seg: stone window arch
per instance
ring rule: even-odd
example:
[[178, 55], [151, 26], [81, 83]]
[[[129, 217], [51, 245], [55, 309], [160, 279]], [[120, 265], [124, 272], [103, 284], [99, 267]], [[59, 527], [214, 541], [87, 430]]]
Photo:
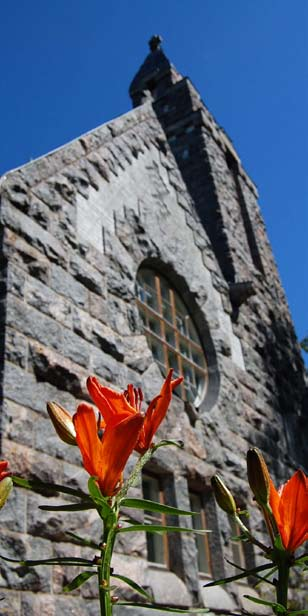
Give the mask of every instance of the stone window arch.
[[137, 304], [142, 321], [145, 334], [154, 359], [164, 375], [173, 367], [175, 376], [180, 375], [184, 376], [184, 380], [178, 391], [183, 401], [197, 408], [213, 404], [213, 396], [217, 396], [219, 378], [216, 363], [216, 355], [204, 320], [193, 296], [184, 280], [173, 271], [171, 267], [154, 260], [147, 260], [139, 267], [136, 283]]

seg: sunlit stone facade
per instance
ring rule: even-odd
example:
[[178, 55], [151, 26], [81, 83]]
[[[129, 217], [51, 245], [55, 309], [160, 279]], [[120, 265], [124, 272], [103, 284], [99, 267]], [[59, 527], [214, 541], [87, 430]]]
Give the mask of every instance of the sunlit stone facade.
[[[218, 469], [234, 492], [240, 505], [251, 509], [250, 526], [262, 535], [263, 528], [246, 485], [245, 456], [248, 446], [260, 447], [277, 482], [284, 480], [294, 468], [307, 464], [307, 422], [303, 413], [306, 393], [304, 368], [290, 315], [257, 201], [257, 189], [244, 170], [233, 145], [206, 108], [194, 86], [171, 66], [157, 40], [130, 87], [134, 109], [58, 150], [11, 172], [1, 178], [1, 315], [3, 330], [1, 360], [1, 456], [9, 459], [13, 473], [85, 488], [87, 477], [81, 466], [79, 451], [59, 441], [47, 415], [46, 400], [55, 400], [73, 412], [79, 400], [88, 399], [85, 384], [87, 374], [95, 374], [102, 382], [123, 390], [129, 382], [143, 388], [146, 402], [159, 392], [167, 362], [172, 362], [172, 327], [179, 324], [177, 360], [188, 366], [200, 362], [207, 383], [195, 398], [178, 391], [158, 435], [184, 441], [184, 450], [160, 449], [147, 469], [142, 489], [174, 506], [200, 508], [202, 523], [213, 531], [197, 553], [195, 539], [189, 534], [170, 538], [167, 544], [150, 544], [142, 533], [117, 542], [114, 567], [151, 591], [157, 603], [183, 607], [206, 604], [216, 612], [243, 604], [244, 585], [205, 590], [202, 585], [210, 578], [234, 573], [224, 557], [249, 566], [259, 562], [258, 552], [246, 544], [244, 549], [229, 539], [233, 531], [226, 516], [217, 510], [210, 490], [210, 476]], [[96, 536], [100, 529], [93, 512], [59, 515], [37, 509], [47, 498], [16, 489], [1, 514], [1, 554], [16, 558], [45, 558], [58, 555], [80, 554], [81, 547], [70, 544], [63, 528], [87, 536]], [[3, 561], [1, 565], [0, 592], [5, 615], [97, 615], [96, 582], [92, 580], [70, 596], [63, 594], [62, 587], [76, 572], [55, 568], [20, 569]], [[163, 344], [159, 318], [147, 320], [147, 327], [160, 348], [151, 347], [138, 302], [138, 274], [144, 267], [165, 278], [172, 292], [183, 302], [196, 334], [182, 332], [175, 313], [166, 319]], [[296, 597], [303, 601], [304, 591], [296, 590]], [[195, 335], [199, 356], [193, 355]], [[116, 615], [123, 616], [125, 609], [117, 608]], [[50, 504], [61, 500], [50, 497]]]

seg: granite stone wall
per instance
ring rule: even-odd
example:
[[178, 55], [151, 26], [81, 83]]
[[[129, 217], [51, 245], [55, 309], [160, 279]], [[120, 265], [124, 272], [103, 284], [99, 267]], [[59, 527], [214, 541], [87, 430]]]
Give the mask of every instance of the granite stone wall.
[[[52, 153], [1, 178], [1, 318], [3, 329], [1, 363], [1, 456], [9, 459], [13, 473], [84, 488], [88, 477], [81, 467], [79, 451], [62, 443], [53, 430], [44, 403], [53, 399], [73, 412], [79, 400], [87, 400], [86, 376], [93, 373], [104, 383], [123, 390], [129, 382], [142, 386], [147, 402], [160, 391], [162, 377], [147, 344], [136, 304], [136, 275], [141, 264], [150, 264], [166, 275], [187, 304], [197, 325], [207, 357], [209, 372], [208, 394], [198, 410], [175, 396], [159, 435], [184, 440], [184, 451], [159, 450], [149, 468], [162, 476], [168, 504], [189, 508], [188, 486], [193, 486], [209, 494], [209, 479], [215, 470], [220, 470], [242, 504], [251, 505], [245, 478], [245, 455], [249, 444], [261, 447], [277, 480], [285, 478], [294, 466], [305, 463], [307, 452], [303, 415], [304, 371], [294, 331], [258, 206], [255, 188], [240, 166], [234, 168], [226, 156], [227, 142], [189, 84], [191, 98], [199, 108], [191, 110], [198, 120], [196, 136], [185, 132], [196, 152], [183, 159], [171, 144], [168, 129], [151, 101]], [[156, 601], [185, 607], [203, 602], [215, 610], [233, 608], [240, 600], [241, 587], [206, 591], [200, 587], [194, 539], [185, 535], [170, 539], [170, 569], [162, 569], [147, 562], [145, 537], [141, 535], [118, 543], [114, 566], [152, 591]], [[93, 512], [57, 515], [37, 509], [47, 499], [16, 488], [1, 514], [1, 553], [13, 558], [39, 558], [80, 553], [81, 547], [70, 543], [62, 524], [70, 531], [97, 537], [98, 525]], [[62, 593], [63, 586], [77, 571], [45, 567], [30, 570], [2, 561], [0, 581], [3, 615], [97, 615], [96, 587], [89, 582], [69, 596]], [[229, 522], [211, 502], [208, 510], [213, 532], [210, 539], [215, 576], [233, 572], [223, 556], [231, 557]], [[217, 214], [216, 225], [205, 223], [207, 203]], [[254, 296], [238, 285], [253, 280]], [[264, 532], [255, 512], [250, 525]], [[246, 554], [250, 564], [258, 561], [258, 553]], [[62, 503], [60, 498], [50, 497], [48, 503]], [[192, 523], [183, 518], [181, 525]]]

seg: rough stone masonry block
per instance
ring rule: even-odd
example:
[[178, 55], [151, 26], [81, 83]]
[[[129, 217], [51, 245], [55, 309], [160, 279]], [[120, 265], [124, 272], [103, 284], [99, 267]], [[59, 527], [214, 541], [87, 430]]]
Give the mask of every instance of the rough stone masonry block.
[[98, 601], [96, 600], [81, 601], [79, 598], [75, 597], [61, 596], [60, 595], [55, 597], [55, 605], [56, 615], [61, 614], [61, 616], [72, 616], [72, 614], [75, 616], [96, 616], [99, 612], [99, 608]]
[[110, 327], [106, 326], [99, 322], [93, 320], [92, 327], [93, 337], [93, 341], [101, 350], [110, 355], [115, 359], [119, 361], [123, 361], [124, 357], [124, 351], [122, 339], [116, 334], [113, 331]]
[[28, 347], [28, 341], [26, 337], [20, 334], [11, 328], [7, 328], [6, 335], [6, 341], [5, 358], [9, 361], [16, 364], [21, 367], [25, 369], [27, 365]]
[[7, 270], [7, 290], [17, 296], [21, 298], [24, 296], [24, 290], [26, 277], [24, 272], [13, 263], [9, 263]]
[[63, 478], [63, 462], [45, 454], [26, 447], [17, 443], [3, 439], [2, 446], [3, 458], [10, 460], [10, 466], [14, 471], [15, 474], [29, 478], [39, 479], [40, 481], [61, 483]]
[[[39, 509], [39, 505], [45, 505], [50, 506], [66, 504], [73, 501], [57, 497], [50, 497], [29, 493], [28, 501], [27, 524], [27, 532], [35, 537], [47, 538], [52, 542], [58, 543], [59, 542], [71, 541], [70, 537], [66, 535], [66, 531], [74, 532], [78, 534], [78, 529], [87, 525], [87, 520], [90, 516], [93, 522], [93, 513], [91, 516], [91, 511], [81, 512], [67, 512], [47, 511]], [[57, 477], [54, 475], [54, 481], [57, 481]]]
[[6, 227], [3, 234], [3, 252], [5, 257], [12, 266], [17, 264], [20, 269], [27, 272], [43, 282], [47, 282], [49, 275], [49, 269], [50, 265], [49, 260], [36, 249], [31, 246], [28, 242]]
[[95, 374], [99, 378], [107, 381], [115, 386], [126, 388], [127, 382], [127, 367], [113, 358], [108, 354], [93, 346], [92, 345], [89, 366], [89, 372]]
[[[27, 495], [26, 491], [20, 488], [14, 487], [9, 496], [1, 512], [1, 527], [11, 531], [21, 533], [26, 533], [27, 500]], [[15, 474], [15, 469], [10, 464], [11, 471]]]
[[31, 367], [37, 380], [49, 383], [53, 385], [58, 389], [66, 392], [70, 392], [74, 397], [83, 397], [86, 393], [85, 383], [88, 375], [88, 371], [78, 366], [72, 361], [66, 358], [45, 346], [32, 342], [29, 346], [29, 370]]
[[52, 595], [23, 592], [21, 599], [21, 612], [16, 612], [16, 616], [20, 615], [21, 616], [57, 616], [55, 609], [55, 600]]
[[[47, 400], [57, 400], [59, 396], [59, 392], [56, 387], [46, 382], [37, 382], [33, 374], [29, 373], [10, 363], [6, 362], [5, 366], [3, 384], [4, 382], [4, 397], [16, 403], [39, 412], [45, 414], [46, 404]], [[65, 391], [61, 396], [63, 406], [74, 408], [75, 402], [75, 398]]]
[[[47, 413], [47, 409], [43, 408], [42, 413], [38, 413], [5, 398], [3, 405], [2, 432], [2, 437], [6, 439], [60, 459], [64, 459], [70, 463], [80, 465], [81, 461], [80, 453], [78, 447], [73, 446], [69, 446], [61, 441], [57, 434]], [[64, 405], [64, 395], [62, 400], [62, 395], [59, 391], [56, 401], [60, 404]], [[76, 407], [75, 402], [72, 401], [72, 407], [68, 410], [73, 413]]]
[[99, 295], [104, 296], [106, 292], [105, 287], [106, 283], [105, 281], [105, 277], [99, 272], [82, 259], [75, 254], [70, 261], [70, 269], [74, 277], [87, 288], [91, 291]]
[[[10, 589], [6, 589], [1, 586], [0, 587], [1, 614], [3, 616], [18, 616], [21, 614], [20, 609], [21, 597], [20, 593], [15, 590]], [[40, 614], [36, 616], [41, 616]]]
[[64, 269], [53, 264], [51, 266], [50, 285], [56, 292], [61, 294], [71, 300], [75, 304], [85, 309], [88, 309], [88, 300], [89, 294], [88, 289]]
[[19, 443], [26, 446], [31, 447], [33, 446], [34, 438], [33, 423], [38, 419], [38, 414], [21, 405], [14, 402], [8, 399], [3, 399], [2, 416], [1, 423], [2, 437]]
[[[0, 567], [1, 575], [1, 584], [9, 588], [28, 590], [46, 592], [50, 592], [51, 588], [51, 571], [49, 567], [40, 566], [32, 568], [5, 561], [2, 558]], [[36, 537], [28, 537], [27, 535], [9, 532], [3, 533], [2, 530], [0, 541], [1, 554], [9, 558], [14, 558], [22, 560], [29, 559], [50, 558], [52, 554], [50, 542]]]
[[25, 286], [24, 297], [26, 302], [38, 310], [58, 321], [66, 327], [71, 328], [72, 324], [71, 306], [69, 300], [53, 291], [50, 287], [32, 277], [27, 279]]
[[85, 342], [81, 337], [77, 335], [73, 332], [65, 328], [63, 329], [62, 344], [62, 351], [63, 355], [82, 367], [89, 368], [89, 362], [91, 350], [90, 345]]
[[11, 206], [4, 208], [2, 218], [3, 224], [7, 226], [23, 238], [53, 262], [59, 265], [65, 266], [67, 261], [67, 256], [60, 242], [34, 221]]
[[39, 311], [27, 305], [11, 295], [7, 295], [7, 325], [10, 326], [21, 333], [53, 348], [60, 349], [62, 344], [63, 336], [63, 327], [52, 318], [45, 316]]

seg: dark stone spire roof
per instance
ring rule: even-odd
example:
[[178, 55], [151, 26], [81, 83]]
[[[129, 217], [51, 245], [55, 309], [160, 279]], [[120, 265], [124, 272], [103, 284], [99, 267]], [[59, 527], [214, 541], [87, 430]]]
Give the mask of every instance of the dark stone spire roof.
[[149, 41], [150, 52], [133, 79], [130, 86], [129, 91], [134, 107], [140, 105], [150, 96], [155, 99], [162, 95], [167, 88], [183, 77], [177, 71], [166, 56], [161, 46], [162, 41], [162, 37], [158, 35], [153, 35]]

